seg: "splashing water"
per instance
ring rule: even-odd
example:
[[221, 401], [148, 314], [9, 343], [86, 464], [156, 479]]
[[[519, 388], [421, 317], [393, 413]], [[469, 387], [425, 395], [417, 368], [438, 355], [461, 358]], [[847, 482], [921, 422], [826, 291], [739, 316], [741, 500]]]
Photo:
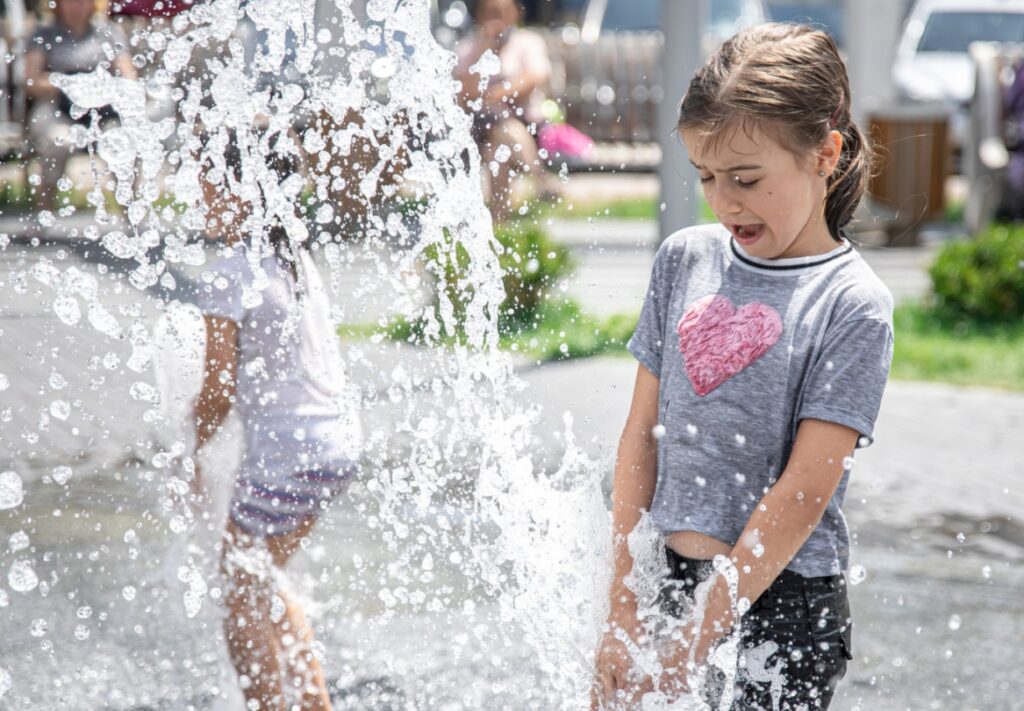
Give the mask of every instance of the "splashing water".
[[[578, 708], [587, 695], [610, 569], [609, 522], [597, 466], [574, 445], [571, 416], [565, 422], [566, 451], [556, 471], [538, 470], [530, 456], [537, 411], [522, 405], [511, 359], [499, 349], [498, 318], [504, 296], [497, 244], [481, 197], [479, 156], [470, 135], [470, 119], [453, 100], [452, 57], [430, 35], [428, 3], [397, 0], [326, 4], [213, 0], [137, 32], [129, 44], [143, 81], [114, 77], [107, 69], [54, 79], [80, 116], [109, 104], [121, 118], [117, 126], [88, 125], [84, 144], [105, 166], [90, 201], [96, 212], [73, 256], [41, 255], [32, 267], [17, 265], [7, 287], [19, 295], [40, 287], [48, 299], [49, 331], [21, 336], [38, 344], [52, 391], [37, 424], [18, 429], [12, 451], [49, 475], [60, 491], [45, 490], [11, 470], [0, 475], [0, 506], [31, 522], [32, 544], [9, 566], [8, 585], [22, 595], [11, 606], [18, 631], [34, 631], [33, 663], [48, 665], [54, 686], [11, 686], [14, 697], [44, 704], [82, 689], [68, 708], [128, 708], [140, 704], [237, 705], [233, 671], [225, 668], [217, 605], [225, 593], [216, 555], [243, 435], [232, 420], [202, 458], [211, 491], [201, 506], [186, 504], [194, 444], [187, 422], [202, 376], [204, 325], [191, 301], [213, 249], [195, 236], [207, 220], [199, 182], [201, 160], [220, 161], [216, 139], [201, 148], [196, 133], [236, 132], [243, 168], [239, 193], [253, 204], [251, 228], [257, 240], [272, 219], [284, 225], [290, 243], [307, 245], [332, 288], [334, 321], [387, 323], [396, 316], [422, 325], [418, 344], [375, 339], [345, 344], [350, 380], [361, 392], [366, 441], [362, 477], [319, 523], [286, 582], [323, 626], [325, 664], [342, 692], [364, 677], [386, 674], [414, 708]], [[308, 162], [310, 184], [270, 181], [254, 167], [271, 141], [293, 130]], [[174, 116], [153, 117], [148, 110], [146, 80], [169, 88], [176, 101]], [[131, 658], [122, 650], [139, 646], [176, 651], [153, 662]], [[88, 575], [62, 574], [61, 562], [73, 555], [88, 562]], [[500, 67], [493, 55], [476, 66], [483, 82]], [[167, 679], [172, 666], [179, 682], [125, 684], [124, 679]], [[98, 185], [109, 179], [117, 209], [109, 209]], [[459, 268], [457, 289], [440, 288], [452, 266]], [[92, 611], [69, 625], [65, 607], [73, 598], [72, 609]], [[257, 289], [242, 295], [247, 306], [262, 298]], [[396, 208], [415, 203], [413, 218]]]

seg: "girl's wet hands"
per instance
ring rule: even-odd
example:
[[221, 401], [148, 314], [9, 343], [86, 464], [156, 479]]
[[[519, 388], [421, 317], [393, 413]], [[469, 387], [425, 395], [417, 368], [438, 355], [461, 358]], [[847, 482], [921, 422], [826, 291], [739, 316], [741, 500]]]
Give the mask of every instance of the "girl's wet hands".
[[612, 621], [598, 648], [596, 659], [596, 672], [591, 698], [591, 710], [596, 711], [604, 709], [628, 709], [637, 708], [643, 695], [653, 690], [650, 677], [637, 670], [630, 649], [642, 633], [634, 619], [633, 624], [623, 625]]

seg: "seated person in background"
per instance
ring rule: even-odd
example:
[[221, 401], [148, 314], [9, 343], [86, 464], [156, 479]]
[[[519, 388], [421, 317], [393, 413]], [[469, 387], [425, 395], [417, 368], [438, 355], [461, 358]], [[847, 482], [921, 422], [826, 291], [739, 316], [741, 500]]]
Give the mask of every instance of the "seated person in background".
[[[473, 9], [474, 30], [456, 46], [457, 62], [455, 74], [461, 85], [459, 99], [462, 106], [473, 113], [473, 133], [490, 179], [489, 204], [493, 218], [497, 221], [507, 218], [511, 211], [511, 181], [519, 171], [533, 174], [542, 193], [549, 192], [550, 176], [545, 172], [539, 156], [535, 137], [537, 124], [541, 119], [539, 107], [543, 100], [541, 89], [549, 81], [551, 66], [545, 42], [538, 34], [518, 27], [522, 12], [517, 0], [478, 0]], [[490, 76], [487, 85], [481, 88], [480, 75], [470, 70], [488, 49], [500, 58], [501, 69], [498, 74]]]
[[107, 22], [93, 21], [96, 10], [95, 0], [55, 0], [53, 23], [39, 27], [28, 44], [25, 64], [26, 92], [33, 103], [28, 119], [28, 135], [31, 145], [41, 161], [41, 183], [38, 201], [40, 209], [50, 210], [54, 209], [58, 182], [64, 172], [73, 131], [82, 129], [70, 115], [70, 100], [50, 82], [50, 73], [70, 74], [90, 72], [102, 63], [110, 66], [114, 73], [127, 78], [135, 78], [136, 74], [127, 51], [127, 40], [119, 28]]

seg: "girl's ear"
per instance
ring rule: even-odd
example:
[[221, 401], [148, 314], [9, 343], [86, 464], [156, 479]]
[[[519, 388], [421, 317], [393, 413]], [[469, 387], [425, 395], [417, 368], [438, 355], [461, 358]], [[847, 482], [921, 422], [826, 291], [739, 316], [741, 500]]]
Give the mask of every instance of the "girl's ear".
[[838, 130], [831, 130], [826, 138], [819, 148], [818, 155], [817, 168], [819, 172], [824, 171], [824, 175], [829, 176], [833, 174], [839, 163], [841, 156], [843, 145], [843, 138], [841, 134]]

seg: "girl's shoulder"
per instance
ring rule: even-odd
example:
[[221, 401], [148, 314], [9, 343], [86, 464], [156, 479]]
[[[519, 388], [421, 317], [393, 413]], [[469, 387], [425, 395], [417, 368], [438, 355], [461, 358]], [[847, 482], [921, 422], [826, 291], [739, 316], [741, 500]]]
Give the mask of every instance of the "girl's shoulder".
[[729, 232], [718, 223], [686, 227], [675, 232], [665, 239], [659, 247], [655, 263], [678, 268], [697, 261], [705, 261], [710, 257], [723, 255], [729, 247]]
[[844, 261], [831, 276], [830, 283], [834, 292], [833, 307], [834, 318], [844, 322], [849, 320], [868, 319], [880, 320], [892, 325], [894, 300], [891, 292], [859, 252], [854, 248], [850, 259]]

